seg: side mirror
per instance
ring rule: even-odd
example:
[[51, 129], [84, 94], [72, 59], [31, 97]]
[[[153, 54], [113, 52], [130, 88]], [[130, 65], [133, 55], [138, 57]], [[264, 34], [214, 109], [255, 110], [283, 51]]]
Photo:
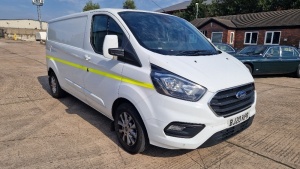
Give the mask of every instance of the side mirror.
[[118, 48], [118, 39], [117, 35], [106, 35], [104, 40], [103, 47], [103, 53], [104, 57], [109, 58], [107, 59], [112, 59], [117, 55], [113, 55], [113, 53], [111, 53], [110, 54], [109, 49], [114, 48]]

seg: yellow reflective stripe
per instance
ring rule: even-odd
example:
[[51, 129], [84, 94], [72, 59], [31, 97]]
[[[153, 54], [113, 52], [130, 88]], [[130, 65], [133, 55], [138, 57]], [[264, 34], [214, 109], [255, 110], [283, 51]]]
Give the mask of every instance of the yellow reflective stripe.
[[96, 69], [90, 68], [89, 67], [89, 72], [103, 76], [117, 80], [121, 81], [122, 79], [122, 77], [117, 75], [101, 71]]
[[92, 73], [106, 77], [117, 80], [127, 83], [139, 86], [150, 89], [154, 89], [154, 86], [150, 83], [141, 82], [130, 78], [128, 78], [114, 74], [110, 73], [95, 69], [91, 68], [88, 68], [84, 66], [71, 62], [61, 59], [50, 56], [46, 56], [48, 59], [56, 61], [64, 64], [73, 67], [83, 70], [87, 71], [87, 69]]
[[87, 69], [88, 68], [81, 65], [77, 64], [64, 60], [50, 56], [46, 56], [48, 59], [57, 61], [58, 62], [62, 63], [66, 65], [70, 65], [69, 66], [84, 70], [86, 71]]
[[154, 89], [154, 86], [152, 84], [148, 83], [141, 82], [136, 80], [124, 77], [123, 77], [122, 81], [126, 83], [128, 83], [139, 86], [151, 89]]

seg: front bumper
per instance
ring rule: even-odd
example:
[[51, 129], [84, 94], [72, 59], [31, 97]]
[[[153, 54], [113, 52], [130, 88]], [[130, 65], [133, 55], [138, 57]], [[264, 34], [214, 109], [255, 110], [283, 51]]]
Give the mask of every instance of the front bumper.
[[[252, 122], [254, 116], [256, 112], [255, 108], [256, 102], [256, 93], [255, 96], [255, 101], [251, 107], [237, 114], [227, 117], [218, 116], [211, 110], [207, 104], [214, 95], [214, 93], [207, 92], [205, 96], [198, 102], [186, 102], [181, 100], [168, 97], [160, 95], [150, 97], [148, 103], [144, 102], [138, 106], [143, 107], [141, 112], [147, 113], [147, 116], [151, 114], [152, 118], [144, 119], [144, 122], [148, 133], [150, 144], [165, 148], [172, 149], [195, 149], [201, 146], [208, 146], [213, 145], [225, 140], [234, 135], [242, 131], [251, 125], [251, 123], [246, 127], [238, 127], [245, 123], [241, 123], [233, 127], [229, 127], [228, 122], [229, 119], [234, 118], [241, 115], [245, 113], [249, 113], [249, 118], [246, 122]], [[205, 128], [192, 138], [183, 138], [165, 135], [164, 129], [172, 122], [177, 122], [199, 124], [204, 124]], [[234, 129], [233, 134], [230, 134], [230, 130]], [[145, 109], [146, 106], [149, 109]], [[229, 136], [225, 136], [226, 133]], [[223, 132], [226, 130], [227, 132]]]
[[230, 128], [225, 129], [216, 133], [212, 136], [199, 147], [203, 148], [208, 147], [215, 145], [232, 137], [238, 134], [246, 129], [252, 124], [254, 117], [254, 115], [247, 120], [237, 125]]

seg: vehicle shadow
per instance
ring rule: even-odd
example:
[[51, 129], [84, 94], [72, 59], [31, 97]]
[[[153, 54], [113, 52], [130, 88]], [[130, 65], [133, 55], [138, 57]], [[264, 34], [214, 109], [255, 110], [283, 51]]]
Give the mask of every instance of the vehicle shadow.
[[[95, 127], [100, 131], [105, 134], [108, 138], [121, 148], [117, 139], [115, 132], [111, 131], [111, 120], [97, 111], [81, 101], [73, 96], [69, 94], [64, 98], [59, 99], [60, 102], [64, 104], [67, 108], [66, 113], [72, 114], [76, 114], [84, 120], [88, 122]], [[179, 156], [187, 153], [191, 151], [192, 150], [171, 150], [158, 147], [150, 145], [147, 150], [142, 153], [144, 155], [156, 157], [170, 157]], [[50, 90], [48, 82], [48, 76], [39, 76], [38, 79], [39, 83], [41, 84], [42, 88], [50, 94]]]
[[292, 74], [274, 74], [270, 75], [253, 75], [254, 78], [272, 78], [285, 77], [294, 78], [296, 77]]

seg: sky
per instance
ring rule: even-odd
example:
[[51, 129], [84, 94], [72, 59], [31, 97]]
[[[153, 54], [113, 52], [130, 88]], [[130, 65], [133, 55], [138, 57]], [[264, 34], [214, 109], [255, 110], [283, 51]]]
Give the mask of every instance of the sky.
[[[0, 0], [0, 19], [32, 19], [37, 20], [37, 10], [36, 6], [32, 5], [32, 0]], [[44, 5], [41, 9], [42, 15], [42, 21], [46, 21], [62, 16], [70, 14], [75, 13], [81, 12], [84, 6], [88, 0], [44, 0]], [[137, 9], [142, 10], [154, 11], [160, 9], [156, 4], [163, 8], [182, 2], [187, 0], [134, 0], [136, 5]], [[122, 8], [123, 2], [126, 0], [93, 0], [94, 3], [99, 3], [101, 8]], [[151, 2], [154, 1], [155, 3]]]

